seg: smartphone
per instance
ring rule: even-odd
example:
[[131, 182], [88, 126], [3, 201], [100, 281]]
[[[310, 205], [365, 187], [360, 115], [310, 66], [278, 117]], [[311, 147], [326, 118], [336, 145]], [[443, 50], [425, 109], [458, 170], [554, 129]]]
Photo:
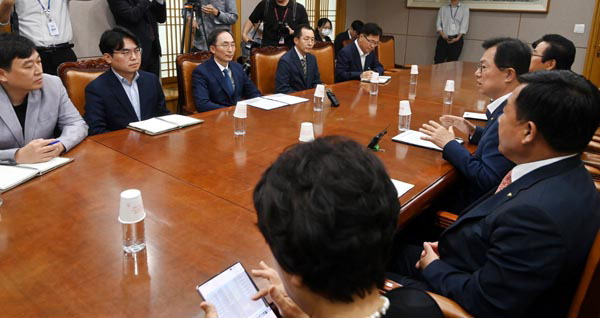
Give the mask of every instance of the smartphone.
[[196, 286], [196, 288], [201, 297], [206, 301], [212, 303], [216, 307], [219, 318], [277, 318], [275, 313], [268, 304], [264, 298], [254, 301], [250, 298], [259, 290], [242, 265], [238, 262], [218, 274], [204, 283]]

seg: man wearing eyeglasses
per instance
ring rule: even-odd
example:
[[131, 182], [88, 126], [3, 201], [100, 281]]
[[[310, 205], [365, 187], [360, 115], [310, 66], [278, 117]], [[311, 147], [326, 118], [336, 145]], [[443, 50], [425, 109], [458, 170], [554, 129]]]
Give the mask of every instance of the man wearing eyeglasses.
[[363, 27], [357, 40], [352, 44], [346, 46], [338, 53], [336, 62], [335, 77], [335, 82], [340, 82], [352, 80], [363, 80], [370, 79], [373, 72], [377, 72], [383, 76], [384, 70], [382, 65], [378, 60], [376, 54], [371, 54], [379, 44], [379, 40], [382, 34], [382, 30], [376, 23], [366, 23]]
[[575, 58], [576, 53], [576, 49], [572, 41], [558, 34], [546, 34], [541, 38], [532, 43], [533, 51], [531, 59], [530, 71], [551, 70], [570, 70]]
[[294, 31], [294, 48], [290, 50], [279, 59], [275, 80], [276, 84], [275, 89], [277, 93], [290, 93], [313, 88], [321, 82], [317, 61], [315, 56], [309, 53], [313, 47], [315, 42], [315, 32], [309, 25], [301, 25]]
[[99, 46], [105, 60], [112, 68], [86, 86], [86, 101], [84, 117], [89, 127], [89, 134], [93, 135], [125, 128], [129, 123], [169, 114], [166, 107], [164, 94], [158, 77], [152, 73], [140, 70], [142, 50], [139, 41], [133, 33], [120, 27], [103, 32]]
[[[515, 164], [499, 152], [498, 118], [503, 114], [504, 108], [511, 93], [519, 84], [518, 76], [528, 72], [531, 52], [527, 45], [518, 39], [506, 38], [496, 38], [485, 41], [482, 45], [485, 50], [475, 75], [479, 92], [493, 100], [487, 107], [486, 115], [487, 121], [484, 128], [477, 126], [462, 117], [450, 115], [445, 115], [440, 118], [441, 124], [431, 120], [419, 130], [427, 135], [424, 139], [431, 141], [442, 149], [443, 158], [452, 164], [461, 174], [461, 183], [453, 188], [443, 199], [442, 208], [457, 213], [479, 198], [491, 189], [498, 186], [502, 179]], [[477, 149], [473, 155], [464, 147], [455, 140], [454, 128], [468, 134], [470, 143], [477, 144]]]
[[260, 92], [244, 72], [241, 65], [232, 61], [235, 53], [235, 42], [232, 35], [228, 29], [218, 29], [211, 32], [208, 38], [209, 48], [213, 56], [207, 61], [197, 66], [194, 70], [192, 76], [192, 83], [195, 103], [198, 113], [235, 105], [240, 100], [261, 96]]

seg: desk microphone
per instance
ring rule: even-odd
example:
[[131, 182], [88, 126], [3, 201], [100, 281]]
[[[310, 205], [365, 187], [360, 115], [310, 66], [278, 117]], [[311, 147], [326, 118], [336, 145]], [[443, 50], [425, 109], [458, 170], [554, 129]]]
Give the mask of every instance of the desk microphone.
[[384, 135], [387, 134], [387, 129], [389, 128], [389, 124], [387, 127], [374, 137], [373, 138], [370, 142], [367, 147], [372, 150], [377, 151], [379, 151], [379, 142]]
[[326, 89], [326, 93], [328, 98], [331, 102], [331, 106], [334, 107], [336, 107], [340, 105], [340, 104], [336, 96], [330, 89]]

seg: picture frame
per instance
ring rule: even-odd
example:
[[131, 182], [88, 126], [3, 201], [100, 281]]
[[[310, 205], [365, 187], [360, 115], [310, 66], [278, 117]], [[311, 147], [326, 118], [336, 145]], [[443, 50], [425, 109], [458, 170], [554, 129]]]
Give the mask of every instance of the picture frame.
[[[550, 0], [466, 0], [460, 2], [468, 5], [470, 10], [483, 11], [493, 11], [516, 12], [532, 12], [547, 13], [549, 9]], [[448, 0], [407, 0], [407, 8], [427, 8], [436, 9], [451, 2]]]

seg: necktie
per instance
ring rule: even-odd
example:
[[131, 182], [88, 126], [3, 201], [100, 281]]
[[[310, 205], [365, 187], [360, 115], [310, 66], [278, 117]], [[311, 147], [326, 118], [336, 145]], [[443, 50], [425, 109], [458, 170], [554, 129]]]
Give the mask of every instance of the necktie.
[[233, 96], [234, 91], [231, 78], [229, 75], [229, 69], [225, 69], [223, 70], [224, 78], [224, 84], [226, 91], [229, 96]]
[[303, 72], [304, 77], [306, 80], [307, 74], [307, 67], [306, 60], [307, 59], [303, 58], [299, 61], [301, 61], [301, 64]]
[[512, 172], [512, 170], [510, 170], [505, 176], [502, 180], [495, 193], [497, 193], [499, 192], [508, 186], [512, 181], [512, 176], [511, 178]]

